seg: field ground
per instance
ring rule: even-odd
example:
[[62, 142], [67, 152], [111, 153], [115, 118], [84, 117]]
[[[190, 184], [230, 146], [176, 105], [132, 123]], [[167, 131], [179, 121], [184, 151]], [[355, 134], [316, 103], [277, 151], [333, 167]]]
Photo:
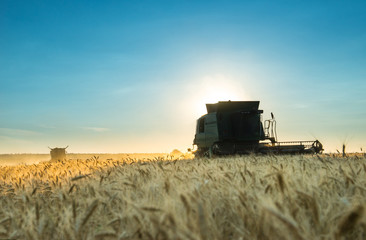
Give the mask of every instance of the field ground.
[[[68, 156], [69, 160], [54, 162], [42, 162], [49, 159], [49, 155], [34, 155], [28, 162], [37, 164], [0, 167], [0, 238], [13, 239], [366, 239], [366, 160], [364, 156], [354, 156], [345, 158], [324, 155], [316, 156], [258, 156], [254, 155], [209, 159], [189, 159], [177, 160], [173, 157], [168, 158], [159, 155], [98, 155]], [[0, 162], [5, 163], [3, 158]]]
[[[138, 160], [143, 160], [159, 158], [176, 158], [181, 156], [179, 155], [172, 155], [165, 153], [131, 153], [111, 154], [89, 153], [90, 154], [82, 153], [67, 153], [67, 160], [80, 160], [84, 159], [84, 160], [92, 158], [97, 157], [101, 160], [123, 160], [121, 159], [129, 160], [133, 159]], [[0, 166], [14, 166], [22, 164], [36, 164], [47, 161], [51, 160], [50, 154], [0, 154]]]

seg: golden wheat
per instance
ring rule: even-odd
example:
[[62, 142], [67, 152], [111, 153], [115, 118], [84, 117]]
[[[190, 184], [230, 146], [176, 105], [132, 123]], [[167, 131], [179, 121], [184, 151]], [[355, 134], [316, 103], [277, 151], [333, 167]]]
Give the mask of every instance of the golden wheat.
[[132, 155], [117, 159], [111, 157], [92, 157], [54, 162], [43, 162], [31, 165], [0, 166], [0, 238], [19, 239], [366, 239], [366, 162], [364, 157], [308, 156], [242, 156], [208, 159], [188, 159], [178, 160], [173, 157], [154, 156], [139, 158]]

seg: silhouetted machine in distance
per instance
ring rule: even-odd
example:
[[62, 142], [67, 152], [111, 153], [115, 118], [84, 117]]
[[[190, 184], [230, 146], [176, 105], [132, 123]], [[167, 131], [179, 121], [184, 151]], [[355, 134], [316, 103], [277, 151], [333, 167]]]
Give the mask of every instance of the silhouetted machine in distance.
[[323, 151], [323, 146], [318, 140], [312, 141], [303, 141], [281, 142], [277, 142], [276, 122], [271, 112], [272, 119], [264, 121], [264, 127], [261, 119], [263, 110], [259, 110], [259, 101], [221, 101], [215, 104], [206, 104], [207, 111], [208, 113], [197, 120], [196, 132], [193, 144], [197, 146], [197, 150], [193, 153], [197, 156], [227, 155], [234, 154], [261, 153], [288, 153], [292, 154], [299, 153], [319, 153]]

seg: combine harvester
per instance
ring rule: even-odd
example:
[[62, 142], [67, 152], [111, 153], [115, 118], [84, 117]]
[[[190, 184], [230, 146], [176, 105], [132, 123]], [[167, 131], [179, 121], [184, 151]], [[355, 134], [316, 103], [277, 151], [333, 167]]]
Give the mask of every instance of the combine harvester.
[[290, 154], [321, 153], [323, 150], [323, 146], [318, 140], [312, 141], [303, 141], [277, 142], [276, 122], [271, 112], [272, 119], [264, 121], [264, 127], [261, 118], [263, 110], [259, 110], [259, 101], [230, 101], [220, 102], [214, 104], [206, 104], [207, 111], [208, 113], [197, 120], [196, 132], [193, 144], [198, 147], [193, 153], [197, 156], [227, 155], [238, 154], [258, 153], [269, 154]]

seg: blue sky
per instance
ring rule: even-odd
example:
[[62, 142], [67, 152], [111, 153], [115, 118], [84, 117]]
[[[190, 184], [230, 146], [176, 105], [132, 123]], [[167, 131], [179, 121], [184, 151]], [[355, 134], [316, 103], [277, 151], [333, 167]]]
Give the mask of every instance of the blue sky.
[[336, 151], [345, 142], [350, 150], [359, 151], [361, 147], [366, 148], [366, 14], [366, 2], [362, 1], [118, 1], [14, 1], [2, 0], [0, 7], [0, 153], [23, 152], [47, 152], [47, 146], [53, 147], [70, 145], [69, 152], [168, 152], [175, 148], [183, 150], [192, 145], [196, 118], [205, 113], [205, 103], [221, 100], [260, 100], [267, 119], [271, 111], [276, 115], [280, 140], [311, 140], [318, 137], [328, 151]]

